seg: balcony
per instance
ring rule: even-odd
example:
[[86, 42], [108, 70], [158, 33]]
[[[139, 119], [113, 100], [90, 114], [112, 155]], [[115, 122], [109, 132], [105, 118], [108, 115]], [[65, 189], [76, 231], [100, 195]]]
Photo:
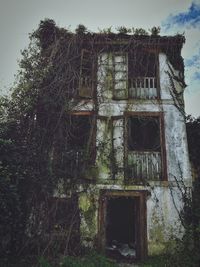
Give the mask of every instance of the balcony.
[[160, 180], [161, 178], [162, 173], [161, 158], [161, 154], [160, 152], [146, 151], [129, 151], [128, 154], [127, 178], [133, 180], [138, 180], [142, 181], [151, 180]]
[[135, 78], [130, 78], [129, 81], [129, 98], [136, 99], [156, 99], [158, 98], [157, 87], [157, 81], [155, 77], [139, 77]]
[[86, 98], [92, 98], [93, 94], [93, 85], [92, 78], [89, 76], [82, 76], [80, 79], [78, 94], [79, 97]]

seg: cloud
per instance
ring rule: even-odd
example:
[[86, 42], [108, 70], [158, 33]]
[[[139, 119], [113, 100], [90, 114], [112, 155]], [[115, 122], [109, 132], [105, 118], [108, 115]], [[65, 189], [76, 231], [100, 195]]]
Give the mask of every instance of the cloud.
[[200, 64], [200, 49], [198, 53], [198, 54], [193, 55], [191, 58], [185, 60], [185, 66], [188, 67], [198, 67]]
[[180, 27], [195, 28], [200, 28], [200, 3], [194, 2], [192, 2], [192, 3], [188, 10], [185, 12], [178, 13], [174, 15], [172, 14], [169, 15], [165, 22], [164, 21], [162, 25], [166, 31], [167, 30], [176, 26]]
[[193, 74], [193, 78], [196, 80], [200, 80], [200, 72], [196, 72]]

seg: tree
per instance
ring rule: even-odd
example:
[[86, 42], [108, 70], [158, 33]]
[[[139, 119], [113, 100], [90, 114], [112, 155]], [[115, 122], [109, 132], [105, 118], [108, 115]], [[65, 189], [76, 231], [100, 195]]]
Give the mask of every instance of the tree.
[[[30, 35], [30, 46], [21, 53], [23, 57], [20, 63], [20, 69], [17, 82], [10, 99], [1, 98], [0, 110], [1, 114], [0, 151], [1, 184], [0, 194], [1, 202], [0, 206], [1, 216], [1, 226], [0, 231], [2, 243], [2, 254], [10, 253], [12, 256], [21, 254], [30, 244], [37, 243], [47, 229], [45, 222], [47, 214], [42, 212], [48, 204], [49, 197], [53, 195], [53, 191], [61, 178], [60, 171], [62, 164], [54, 164], [54, 162], [59, 155], [63, 155], [61, 150], [55, 155], [56, 140], [62, 137], [62, 130], [65, 119], [69, 96], [73, 93], [71, 90], [71, 84], [76, 83], [80, 72], [80, 64], [76, 64], [80, 59], [80, 47], [81, 43], [78, 36], [75, 38], [73, 34], [56, 27], [54, 21], [50, 20], [43, 20], [40, 24], [37, 30]], [[72, 189], [72, 183], [65, 190]], [[74, 205], [78, 205], [75, 200]], [[70, 211], [74, 214], [74, 209]]]
[[[193, 194], [192, 204], [193, 212], [193, 222], [194, 240], [195, 250], [197, 251], [197, 255], [199, 254], [200, 246], [200, 160], [199, 156], [200, 146], [200, 117], [196, 118], [192, 117], [193, 116], [188, 116], [187, 118], [186, 125], [188, 141], [189, 153], [191, 162], [193, 166], [194, 181]], [[199, 257], [199, 261], [200, 263], [200, 259]]]

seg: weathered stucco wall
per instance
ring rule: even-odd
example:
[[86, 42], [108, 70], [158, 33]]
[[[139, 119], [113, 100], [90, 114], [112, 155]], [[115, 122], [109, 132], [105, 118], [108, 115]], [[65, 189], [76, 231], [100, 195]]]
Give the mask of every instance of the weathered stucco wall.
[[167, 186], [148, 186], [144, 187], [140, 186], [128, 186], [116, 185], [95, 185], [88, 187], [88, 189], [82, 193], [80, 191], [79, 204], [81, 215], [81, 237], [82, 243], [86, 246], [92, 247], [97, 245], [99, 226], [99, 202], [100, 194], [101, 190], [113, 190], [121, 192], [136, 191], [145, 190], [148, 192], [147, 203], [147, 229], [148, 251], [149, 255], [158, 254], [164, 250], [166, 245], [172, 237], [181, 237], [183, 232], [183, 228], [179, 218], [179, 212], [183, 205], [181, 199], [181, 193], [177, 187], [170, 188]]
[[[98, 221], [99, 195], [100, 189], [117, 190], [148, 190], [147, 209], [147, 231], [149, 250], [150, 253], [157, 253], [164, 247], [164, 243], [173, 235], [180, 236], [183, 230], [179, 218], [179, 213], [183, 205], [181, 198], [180, 189], [183, 184], [191, 188], [191, 176], [184, 119], [182, 111], [174, 101], [174, 96], [172, 95], [169, 74], [170, 69], [165, 55], [161, 53], [159, 57], [160, 69], [160, 78], [161, 100], [123, 100], [117, 101], [112, 99], [112, 91], [110, 85], [111, 74], [106, 76], [106, 66], [101, 66], [98, 73], [99, 80], [98, 85], [98, 111], [96, 144], [97, 146], [97, 154], [96, 163], [98, 170], [97, 184], [90, 187], [82, 193], [80, 188], [79, 206], [81, 213], [81, 225], [82, 239], [85, 244], [93, 245], [97, 237], [98, 231]], [[123, 117], [125, 112], [161, 112], [164, 116], [164, 135], [166, 147], [166, 151], [167, 181], [150, 181], [145, 185], [124, 185], [124, 134]], [[113, 180], [112, 168], [113, 160], [111, 152], [112, 150], [112, 144], [115, 151], [115, 164], [118, 166], [115, 180]], [[174, 83], [178, 92], [181, 92], [180, 84]], [[172, 70], [177, 74], [177, 70]]]

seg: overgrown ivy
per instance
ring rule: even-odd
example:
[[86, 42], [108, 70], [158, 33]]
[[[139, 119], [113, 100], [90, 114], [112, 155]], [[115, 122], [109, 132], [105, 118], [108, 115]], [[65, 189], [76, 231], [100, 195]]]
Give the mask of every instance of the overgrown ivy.
[[[41, 245], [40, 241], [46, 231], [45, 226], [42, 231], [40, 218], [30, 227], [30, 217], [38, 211], [39, 217], [44, 204], [49, 198], [60, 181], [63, 181], [63, 173], [67, 173], [67, 165], [64, 170], [61, 157], [64, 152], [61, 145], [64, 137], [62, 133], [63, 126], [66, 122], [66, 113], [71, 111], [72, 107], [69, 99], [76, 94], [80, 75], [80, 66], [81, 52], [83, 48], [93, 52], [112, 49], [112, 42], [117, 41], [118, 48], [126, 50], [131, 46], [135, 48], [143, 45], [141, 41], [145, 42], [145, 46], [155, 47], [160, 44], [159, 29], [155, 27], [151, 29], [151, 36], [144, 29], [132, 29], [133, 35], [129, 35], [130, 30], [123, 26], [118, 29], [119, 33], [113, 33], [110, 28], [97, 34], [89, 32], [84, 25], [79, 25], [74, 33], [56, 26], [54, 21], [48, 19], [41, 22], [38, 28], [30, 36], [30, 46], [21, 53], [23, 57], [20, 63], [20, 69], [11, 98], [1, 98], [0, 109], [0, 191], [0, 220], [1, 256], [5, 256], [15, 258], [30, 250], [30, 247], [35, 249], [34, 244]], [[170, 60], [174, 66], [183, 66], [181, 58], [176, 56], [175, 51], [169, 51], [167, 45], [162, 47], [162, 50], [171, 55]], [[184, 37], [177, 36], [170, 41], [176, 43], [175, 49], [180, 50]], [[77, 183], [72, 179], [65, 186], [65, 190], [73, 191]], [[53, 162], [52, 157], [56, 147], [60, 149]], [[98, 42], [104, 44], [99, 46], [95, 47]], [[99, 109], [96, 103], [95, 110]]]

